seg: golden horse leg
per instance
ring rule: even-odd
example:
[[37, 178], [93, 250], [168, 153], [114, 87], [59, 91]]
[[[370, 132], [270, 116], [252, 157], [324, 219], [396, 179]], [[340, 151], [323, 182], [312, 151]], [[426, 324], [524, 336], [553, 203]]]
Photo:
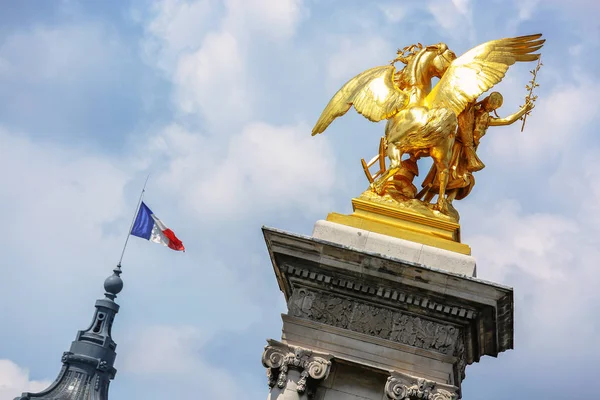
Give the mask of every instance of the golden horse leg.
[[435, 147], [431, 149], [431, 156], [434, 160], [435, 165], [439, 175], [439, 186], [438, 199], [435, 208], [446, 215], [448, 211], [446, 195], [446, 190], [449, 174], [449, 168], [450, 150], [453, 146], [454, 142], [454, 135], [452, 135], [442, 142], [440, 146]]
[[452, 189], [447, 195], [447, 202], [451, 204], [454, 200], [456, 196], [458, 193], [458, 189]]
[[445, 196], [446, 188], [448, 180], [449, 170], [447, 163], [442, 169], [438, 167], [440, 184], [440, 190], [439, 190], [437, 203], [435, 207], [438, 210], [443, 213], [448, 213], [447, 201]]

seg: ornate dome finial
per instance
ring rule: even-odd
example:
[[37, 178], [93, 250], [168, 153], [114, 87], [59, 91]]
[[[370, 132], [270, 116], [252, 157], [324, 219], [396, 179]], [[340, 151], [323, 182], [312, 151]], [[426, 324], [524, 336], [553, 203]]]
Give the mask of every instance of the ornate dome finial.
[[123, 281], [120, 277], [122, 272], [120, 262], [113, 271], [113, 275], [109, 276], [104, 283], [105, 292], [106, 290], [105, 296], [111, 300], [115, 299], [117, 294], [120, 293], [123, 288]]
[[111, 275], [104, 281], [105, 298], [97, 300], [95, 306], [95, 311], [92, 322], [88, 328], [77, 333], [76, 339], [72, 342], [70, 350], [62, 355], [63, 366], [56, 380], [45, 390], [38, 393], [24, 393], [14, 400], [107, 400], [110, 381], [115, 378], [116, 370], [113, 365], [116, 357], [116, 344], [112, 338], [112, 328], [115, 317], [119, 310], [120, 306], [113, 301], [123, 288], [123, 282], [120, 276], [122, 272], [120, 262]]

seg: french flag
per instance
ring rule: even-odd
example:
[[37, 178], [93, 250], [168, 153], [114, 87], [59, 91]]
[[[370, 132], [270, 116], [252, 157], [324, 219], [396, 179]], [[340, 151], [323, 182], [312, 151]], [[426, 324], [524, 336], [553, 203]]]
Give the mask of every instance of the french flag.
[[166, 227], [162, 221], [156, 217], [144, 202], [141, 202], [140, 207], [133, 226], [131, 230], [131, 235], [146, 239], [155, 243], [159, 243], [172, 249], [178, 251], [185, 251], [184, 245], [175, 235], [173, 231]]

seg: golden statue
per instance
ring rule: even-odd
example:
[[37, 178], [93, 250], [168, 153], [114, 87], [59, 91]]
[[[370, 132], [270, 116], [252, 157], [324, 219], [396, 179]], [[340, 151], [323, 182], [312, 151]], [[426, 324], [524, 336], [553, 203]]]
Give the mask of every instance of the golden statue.
[[[475, 183], [473, 172], [482, 170], [485, 166], [476, 153], [477, 148], [481, 139], [486, 133], [489, 126], [499, 126], [512, 124], [523, 117], [529, 111], [533, 108], [533, 102], [529, 101], [517, 112], [505, 118], [493, 117], [489, 115], [503, 105], [503, 96], [497, 92], [493, 92], [481, 101], [467, 105], [466, 109], [458, 116], [458, 130], [450, 157], [448, 181], [446, 187], [447, 195], [446, 199], [450, 204], [454, 199], [459, 200], [465, 198], [471, 191]], [[423, 190], [414, 197], [419, 198], [423, 197], [424, 202], [430, 202], [440, 187], [440, 182], [437, 168], [434, 164], [422, 184]]]
[[[420, 44], [410, 46], [398, 51], [398, 55], [389, 65], [372, 68], [351, 79], [334, 96], [324, 110], [312, 131], [313, 135], [324, 132], [334, 119], [345, 114], [351, 107], [371, 121], [376, 122], [387, 119], [385, 135], [380, 144], [380, 155], [369, 163], [362, 162], [365, 169], [379, 160], [380, 170], [372, 180], [369, 194], [376, 196], [391, 196], [396, 203], [405, 203], [410, 208], [427, 207], [433, 195], [438, 194], [437, 203], [430, 209], [457, 221], [459, 216], [448, 209], [448, 200], [465, 197], [473, 185], [472, 172], [484, 167], [475, 152], [478, 141], [490, 125], [508, 124], [528, 114], [533, 104], [530, 99], [519, 112], [503, 120], [490, 117], [489, 113], [499, 107], [501, 96], [493, 93], [481, 102], [476, 102], [478, 97], [501, 81], [509, 67], [516, 62], [538, 61], [540, 54], [532, 54], [541, 48], [545, 41], [540, 34], [525, 36], [489, 41], [474, 48], [457, 58], [445, 43], [424, 47]], [[434, 164], [423, 189], [418, 195], [412, 181], [418, 173], [417, 160], [425, 156], [432, 157]], [[394, 65], [400, 61], [406, 66], [397, 72]], [[441, 79], [432, 89], [431, 80], [436, 77]], [[390, 162], [389, 168], [385, 168], [384, 152]], [[402, 155], [409, 155], [408, 159], [402, 160]], [[418, 200], [419, 196], [425, 197], [426, 201]]]

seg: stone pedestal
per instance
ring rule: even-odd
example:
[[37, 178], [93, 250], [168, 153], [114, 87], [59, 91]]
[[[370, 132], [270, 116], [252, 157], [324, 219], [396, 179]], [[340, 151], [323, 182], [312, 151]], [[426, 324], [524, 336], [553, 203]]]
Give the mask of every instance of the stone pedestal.
[[[268, 368], [270, 399], [428, 399], [443, 400], [461, 397], [460, 389], [467, 365], [478, 361], [482, 355], [495, 356], [513, 346], [513, 289], [475, 279], [475, 260], [467, 255], [411, 242], [325, 221], [319, 221], [311, 238], [264, 227], [263, 231], [279, 286], [288, 304], [288, 312], [282, 316], [283, 324], [281, 343], [270, 340], [263, 356], [263, 364]], [[310, 365], [318, 365], [319, 374], [311, 373]]]

